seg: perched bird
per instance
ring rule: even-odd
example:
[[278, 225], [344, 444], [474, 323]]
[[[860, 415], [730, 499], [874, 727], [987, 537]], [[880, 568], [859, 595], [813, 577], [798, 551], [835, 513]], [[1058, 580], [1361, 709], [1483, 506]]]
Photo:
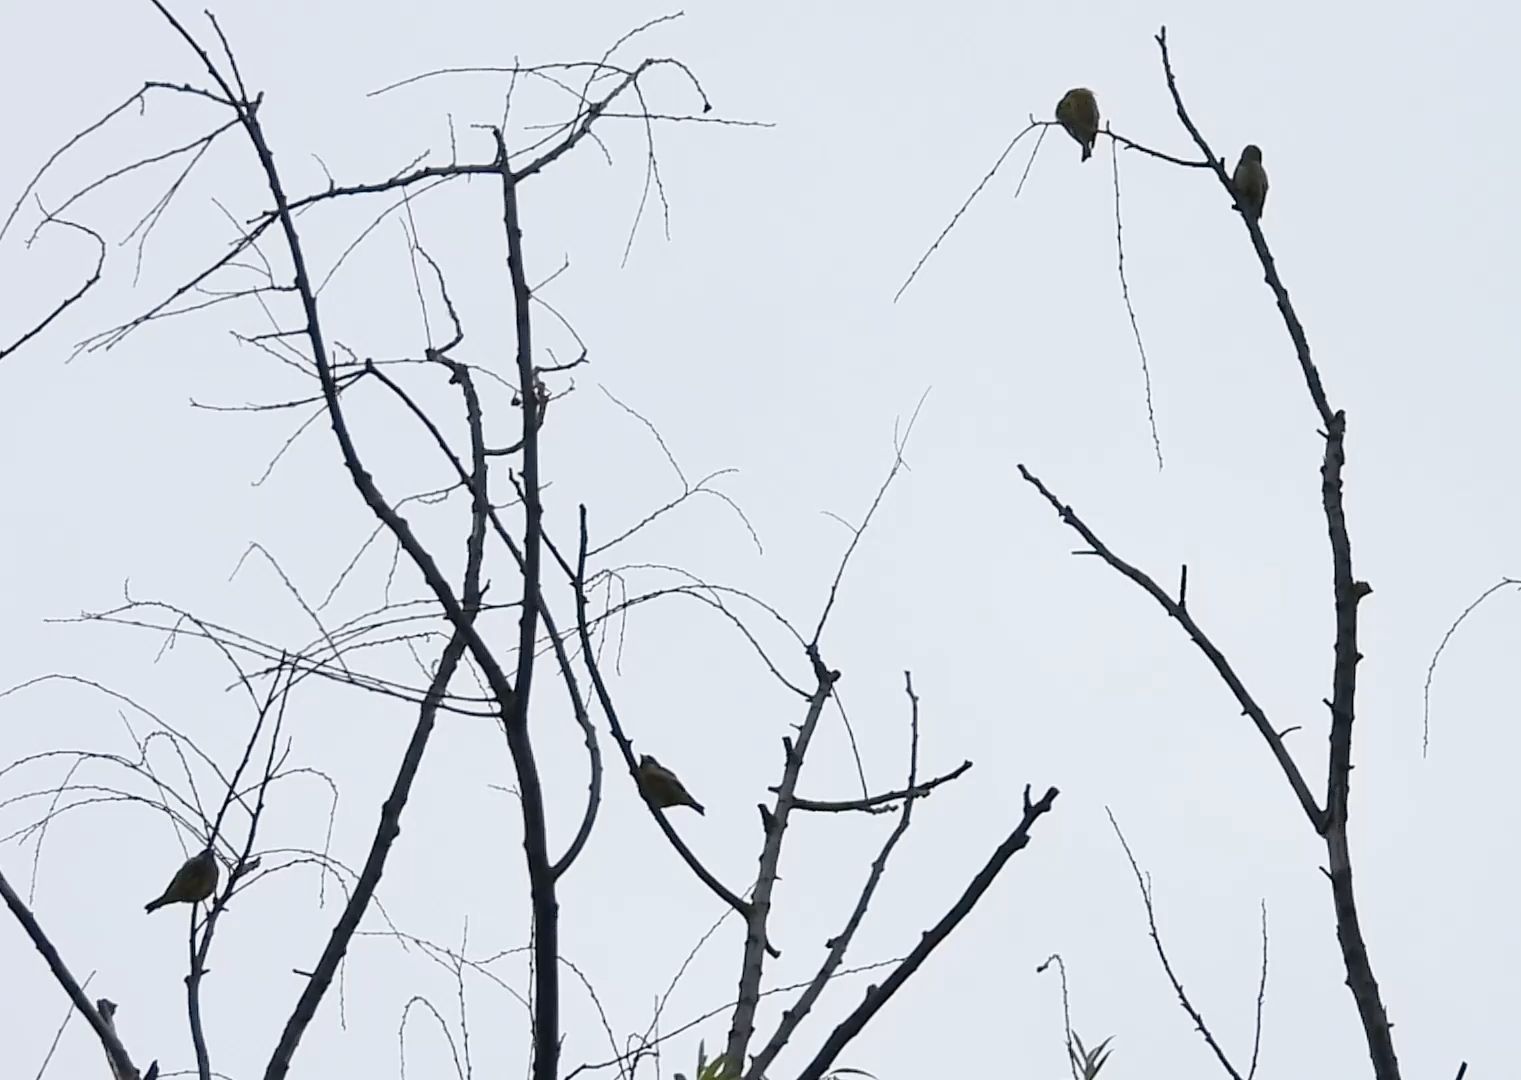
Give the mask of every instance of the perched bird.
[[638, 770], [639, 784], [650, 801], [660, 809], [687, 805], [701, 814], [705, 814], [704, 807], [691, 796], [674, 773], [664, 767], [651, 755], [643, 755], [640, 759]]
[[145, 905], [145, 912], [150, 913], [169, 904], [181, 902], [194, 904], [210, 897], [215, 890], [219, 879], [219, 867], [213, 849], [209, 847], [185, 862], [178, 870], [160, 897]]
[[1082, 148], [1082, 161], [1088, 160], [1092, 153], [1099, 129], [1100, 115], [1095, 96], [1091, 90], [1080, 87], [1068, 90], [1056, 106], [1055, 118]]
[[1233, 184], [1240, 207], [1252, 221], [1260, 220], [1269, 188], [1268, 178], [1263, 166], [1261, 149], [1253, 143], [1244, 147], [1233, 174]]

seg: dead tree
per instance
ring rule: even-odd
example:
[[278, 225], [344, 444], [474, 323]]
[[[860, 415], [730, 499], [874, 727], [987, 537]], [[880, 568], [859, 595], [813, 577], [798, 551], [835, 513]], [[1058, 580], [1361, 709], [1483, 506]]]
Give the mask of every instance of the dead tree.
[[[1182, 628], [1235, 698], [1244, 716], [1254, 725], [1283, 774], [1311, 829], [1324, 839], [1333, 914], [1348, 987], [1353, 995], [1376, 1078], [1398, 1080], [1400, 1074], [1385, 1006], [1361, 930], [1347, 834], [1358, 668], [1358, 606], [1372, 587], [1354, 574], [1350, 533], [1345, 510], [1342, 475], [1346, 460], [1347, 417], [1345, 411], [1332, 405], [1311, 352], [1310, 342], [1279, 273], [1260, 220], [1260, 206], [1238, 193], [1230, 170], [1190, 116], [1175, 78], [1164, 28], [1157, 36], [1164, 77], [1179, 119], [1200, 157], [1192, 158], [1159, 152], [1107, 129], [1102, 132], [1119, 147], [1136, 150], [1170, 164], [1209, 174], [1222, 186], [1242, 221], [1284, 325], [1325, 443], [1319, 483], [1329, 543], [1335, 625], [1329, 693], [1324, 702], [1328, 711], [1329, 769], [1323, 793], [1317, 797], [1283, 740], [1286, 733], [1275, 726], [1230, 661], [1188, 609], [1186, 565], [1181, 571], [1176, 592], [1169, 592], [1151, 574], [1129, 562], [1103, 541], [1076, 511], [1022, 463], [1017, 471], [1087, 545], [1082, 553], [1096, 557], [1146, 592]], [[1197, 1023], [1229, 1074], [1238, 1076], [1201, 1023]], [[1143, 880], [1142, 890], [1150, 912], [1150, 900]], [[1030, 130], [1050, 124], [1032, 121]], [[1185, 997], [1183, 1006], [1198, 1020]]]
[[[198, 750], [194, 736], [157, 721], [134, 758], [84, 752], [120, 771], [120, 783], [94, 793], [67, 780], [57, 790], [66, 796], [36, 823], [96, 802], [142, 802], [173, 818], [228, 871], [189, 930], [188, 1017], [201, 1080], [217, 1075], [202, 1021], [201, 987], [207, 979], [238, 977], [207, 966], [216, 926], [258, 903], [251, 886], [294, 863], [316, 862], [344, 882], [345, 899], [319, 953], [299, 971], [302, 982], [261, 1067], [265, 1080], [287, 1077], [358, 933], [373, 914], [418, 773], [443, 716], [485, 718], [499, 725], [509, 753], [532, 914], [529, 1058], [533, 1080], [560, 1078], [566, 968], [560, 952], [560, 882], [588, 851], [606, 782], [604, 734], [675, 854], [743, 923], [724, 1053], [707, 1075], [760, 1080], [788, 1047], [810, 1058], [798, 1076], [818, 1080], [982, 898], [1058, 796], [1055, 787], [1034, 798], [1029, 787], [1004, 837], [931, 925], [829, 1033], [803, 1048], [796, 1031], [837, 977], [920, 800], [970, 769], [970, 762], [934, 774], [919, 763], [920, 700], [906, 672], [908, 765], [902, 782], [882, 791], [863, 785], [855, 798], [807, 797], [801, 788], [804, 765], [842, 676], [827, 664], [825, 636], [846, 568], [902, 462], [900, 440], [884, 487], [853, 532], [818, 618], [807, 632], [746, 591], [688, 577], [662, 587], [618, 594], [633, 574], [608, 554], [647, 523], [703, 493], [729, 501], [706, 477], [626, 532], [599, 539], [585, 504], [574, 535], [554, 536], [544, 513], [546, 433], [586, 353], [558, 361], [541, 345], [536, 315], [549, 309], [531, 281], [522, 196], [568, 156], [596, 143], [607, 120], [633, 118], [648, 134], [661, 120], [702, 120], [710, 108], [696, 76], [679, 60], [650, 58], [628, 65], [614, 57], [651, 23], [622, 38], [597, 61], [503, 68], [508, 109], [518, 85], [534, 79], [561, 89], [573, 115], [545, 131], [516, 131], [507, 118], [469, 129], [478, 157], [412, 165], [393, 175], [301, 193], [288, 184], [279, 133], [264, 123], [264, 92], [245, 83], [231, 42], [214, 19], [197, 31], [159, 0], [150, 1], [195, 68], [185, 80], [150, 81], [100, 122], [151, 96], [178, 95], [212, 106], [217, 120], [197, 141], [168, 151], [156, 151], [87, 185], [89, 191], [137, 169], [175, 158], [188, 162], [155, 211], [155, 225], [207, 148], [237, 143], [265, 192], [265, 207], [240, 222], [238, 240], [142, 313], [87, 340], [81, 348], [102, 351], [185, 313], [252, 303], [267, 314], [273, 329], [240, 340], [302, 374], [311, 393], [248, 407], [307, 414], [296, 433], [326, 426], [349, 484], [421, 595], [386, 602], [332, 626], [292, 586], [290, 592], [318, 629], [309, 642], [267, 641], [178, 604], [132, 597], [83, 620], [143, 629], [208, 647], [231, 667], [254, 712], [241, 760], [231, 770]], [[758, 808], [762, 827], [754, 881], [727, 885], [691, 850], [647, 785], [605, 667], [606, 640], [631, 608], [673, 596], [697, 600], [740, 632], [770, 674], [797, 696], [800, 715], [785, 739], [778, 779]], [[327, 208], [378, 199], [389, 203], [377, 218], [406, 217], [419, 194], [465, 181], [492, 185], [512, 329], [504, 366], [464, 347], [465, 322], [451, 297], [446, 264], [410, 231], [419, 304], [443, 312], [444, 338], [393, 348], [400, 361], [363, 358], [334, 336], [323, 300], [310, 230]], [[292, 769], [285, 716], [293, 688], [321, 681], [401, 701], [415, 710], [415, 724], [368, 845], [350, 870], [324, 850], [280, 855], [259, 845], [266, 797]], [[775, 1023], [762, 1021], [761, 997], [787, 989], [766, 986], [767, 961], [781, 949], [773, 928], [773, 892], [787, 836], [808, 815], [824, 829], [837, 813], [887, 813], [898, 816], [812, 978], [800, 986]], [[354, 422], [363, 392], [377, 394], [401, 410], [430, 443], [449, 478], [443, 488], [398, 495]], [[574, 796], [547, 790], [536, 741], [545, 738], [536, 685], [545, 677], [561, 682], [585, 748], [585, 785], [568, 844], [552, 846], [549, 819]], [[117, 1036], [111, 1008], [92, 1006], [44, 929], [48, 920], [0, 878], [5, 901], [105, 1048], [117, 1078], [144, 1076]], [[678, 77], [702, 111], [660, 115], [646, 103], [646, 84], [656, 73]], [[101, 279], [100, 261], [82, 287], [36, 320], [0, 357], [39, 339]], [[365, 660], [380, 643], [415, 652], [426, 679], [404, 680]], [[629, 1075], [670, 1036], [649, 1033], [606, 1065]], [[148, 751], [166, 741], [187, 764], [179, 781], [156, 769]], [[767, 619], [794, 651], [780, 658], [750, 623]], [[100, 235], [64, 218], [69, 199], [41, 223]], [[234, 270], [258, 276], [255, 287], [228, 288], [223, 282]], [[204, 812], [196, 776], [217, 792], [214, 812]], [[464, 555], [453, 571], [439, 532]], [[651, 137], [647, 176], [659, 183]], [[594, 607], [599, 589], [619, 598]], [[509, 420], [495, 409], [511, 393]], [[466, 960], [449, 954], [461, 979]], [[138, 1047], [137, 1061], [161, 1057]]]

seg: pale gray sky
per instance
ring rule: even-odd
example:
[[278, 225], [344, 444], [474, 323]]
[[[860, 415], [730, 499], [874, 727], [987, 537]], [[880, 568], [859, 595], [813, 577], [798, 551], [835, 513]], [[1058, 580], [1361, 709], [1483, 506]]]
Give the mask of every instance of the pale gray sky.
[[[1117, 550], [1170, 583], [1186, 561], [1191, 609], [1233, 660], [1320, 787], [1333, 630], [1315, 415], [1242, 225], [1209, 176], [1121, 154], [1127, 273], [1148, 356], [1166, 471], [1156, 472], [1132, 332], [1118, 291], [1109, 144], [1087, 163], [1054, 131], [1016, 202], [1021, 147], [895, 306], [894, 290], [1013, 134], [1074, 84], [1092, 86], [1117, 132], [1188, 157], [1151, 37], [1165, 21], [1183, 94], [1219, 153], [1258, 142], [1273, 182], [1264, 225], [1335, 404], [1349, 412], [1347, 506], [1365, 602], [1351, 835], [1364, 926], [1407, 1077], [1503, 1076], [1518, 1006], [1514, 816], [1516, 597], [1482, 607], [1446, 654], [1433, 690], [1431, 755], [1422, 760], [1422, 688], [1432, 651], [1459, 610], [1518, 562], [1515, 154], [1505, 129], [1518, 16], [1500, 4], [1231, 6], [1110, 2], [1080, 5], [694, 4], [619, 55], [680, 57], [699, 75], [719, 115], [774, 128], [663, 124], [655, 132], [671, 235], [653, 203], [622, 266], [643, 183], [643, 135], [632, 120], [602, 128], [613, 166], [589, 143], [522, 191], [530, 279], [570, 266], [544, 292], [591, 349], [545, 432], [549, 528], [570, 545], [579, 501], [604, 540], [680, 490], [657, 445], [600, 388], [649, 417], [692, 478], [723, 467], [765, 550], [717, 499], [687, 505], [628, 544], [617, 561], [669, 563], [756, 593], [811, 628], [848, 535], [821, 510], [859, 520], [891, 461], [893, 428], [930, 389], [902, 474], [851, 567], [824, 646], [876, 788], [897, 785], [905, 755], [904, 668], [922, 696], [924, 768], [977, 767], [921, 806], [851, 961], [906, 952], [1017, 818], [1024, 783], [1063, 794], [983, 904], [839, 1062], [879, 1076], [1064, 1076], [1059, 987], [1033, 968], [1053, 950], [1067, 957], [1076, 1029], [1090, 1041], [1114, 1034], [1113, 1077], [1220, 1075], [1157, 967], [1132, 876], [1103, 812], [1112, 807], [1154, 883], [1160, 926], [1186, 988], [1238, 1062], [1249, 1057], [1263, 899], [1272, 935], [1261, 1076], [1369, 1076], [1366, 1051], [1335, 943], [1323, 852], [1258, 736], [1179, 629], [1132, 586], [1090, 558], [1014, 471], [1024, 461]], [[264, 562], [237, 560], [255, 540], [318, 602], [373, 528], [322, 422], [300, 437], [264, 485], [251, 486], [300, 418], [191, 409], [300, 396], [303, 380], [227, 334], [269, 329], [251, 302], [167, 323], [65, 365], [75, 342], [153, 303], [236, 236], [213, 200], [246, 219], [267, 205], [246, 140], [228, 134], [197, 168], [137, 261], [130, 230], [174, 173], [123, 180], [71, 211], [110, 242], [106, 285], [0, 370], [0, 686], [63, 671], [118, 688], [234, 765], [250, 715], [211, 649], [124, 628], [43, 623], [118, 603], [123, 586], [294, 648], [312, 626]], [[364, 180], [390, 175], [424, 152], [447, 161], [452, 114], [462, 160], [486, 158], [505, 78], [461, 75], [369, 98], [367, 92], [429, 68], [591, 58], [661, 8], [617, 5], [271, 3], [218, 8], [293, 190]], [[735, 633], [697, 605], [670, 601], [631, 616], [614, 691], [635, 742], [680, 771], [710, 812], [679, 824], [696, 851], [736, 889], [752, 878], [760, 834], [754, 808], [780, 770], [780, 738], [802, 714]], [[133, 1052], [185, 1070], [184, 915], [141, 913], [183, 854], [163, 816], [110, 804], [65, 814], [44, 841], [33, 904], [76, 973], [123, 1006], [118, 1025]], [[480, 959], [527, 942], [527, 894], [506, 752], [492, 725], [447, 719], [426, 761], [380, 898], [399, 929], [459, 948]], [[596, 835], [562, 888], [563, 954], [589, 977], [619, 1036], [646, 1027], [653, 1001], [721, 909], [662, 840], [616, 769]], [[197, 63], [146, 4], [13, 5], [4, 13], [5, 213], [47, 155], [146, 80], [202, 81]], [[339, 908], [299, 869], [246, 894], [223, 921], [205, 994], [214, 1067], [237, 1079], [257, 1075]], [[361, 939], [298, 1056], [294, 1076], [397, 1075], [401, 1009], [426, 993], [457, 1029], [454, 981], [415, 950]], [[410, 725], [410, 709], [354, 691], [309, 684], [292, 701], [293, 764], [324, 770], [341, 788], [331, 850], [358, 866]], [[771, 984], [807, 978], [845, 917], [888, 820], [799, 820], [784, 860]], [[457, 184], [418, 199], [414, 217], [467, 322], [460, 358], [507, 371], [509, 318], [496, 187]], [[399, 221], [391, 216], [344, 265], [322, 297], [330, 336], [371, 357], [418, 355], [426, 342]], [[131, 752], [116, 704], [91, 690], [54, 684], [0, 700], [5, 760], [59, 747]], [[162, 95], [70, 153], [38, 189], [50, 207], [102, 172], [191, 138], [220, 117], [191, 99]], [[38, 212], [30, 205], [0, 245], [0, 341], [8, 341], [89, 271], [88, 244], [60, 231], [24, 248]], [[6, 1056], [17, 1076], [36, 1069], [67, 1006], [18, 927], [0, 933]], [[371, 391], [354, 402], [357, 436], [384, 490], [401, 496], [448, 479], [401, 412]], [[537, 722], [557, 848], [581, 813], [584, 757], [548, 667]], [[525, 1013], [500, 986], [469, 983], [471, 1058], [480, 1075], [514, 1075], [526, 1057]], [[737, 975], [741, 929], [732, 921], [701, 951], [660, 1021], [665, 1031], [727, 1001]], [[311, 777], [278, 789], [263, 847], [323, 847], [330, 793]], [[849, 798], [854, 769], [837, 719], [809, 757], [804, 794]], [[307, 219], [320, 275], [390, 199]], [[380, 602], [391, 554], [377, 544], [324, 616], [341, 622]], [[565, 1069], [609, 1054], [596, 1013], [567, 980]], [[444, 1076], [452, 1066], [435, 1021], [413, 1011], [405, 1060], [412, 1076]], [[101, 1051], [76, 1018], [49, 1075], [96, 1075]], [[794, 1043], [808, 1054], [865, 986], [841, 983]], [[668, 1070], [723, 1042], [721, 1017], [672, 1041]], [[653, 111], [695, 110], [687, 85], [668, 71], [646, 85]], [[565, 100], [541, 85], [519, 95], [518, 123], [560, 120]], [[62, 781], [58, 763], [0, 778], [0, 800]], [[455, 518], [414, 507], [413, 519], [457, 561]], [[27, 886], [32, 850], [9, 842], [0, 869]], [[0, 836], [39, 816], [29, 802], [0, 806]], [[563, 356], [574, 347], [546, 315], [538, 339]], [[521, 992], [527, 965], [512, 957], [494, 969]], [[766, 627], [796, 682], [807, 665]], [[376, 670], [407, 675], [406, 653], [393, 649]]]

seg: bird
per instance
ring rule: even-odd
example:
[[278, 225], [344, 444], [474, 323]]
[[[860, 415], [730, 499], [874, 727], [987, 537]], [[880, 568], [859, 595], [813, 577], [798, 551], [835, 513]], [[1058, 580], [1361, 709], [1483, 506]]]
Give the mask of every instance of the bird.
[[1082, 161], [1088, 160], [1091, 156], [1099, 129], [1100, 114], [1095, 95], [1087, 88], [1079, 87], [1068, 90], [1056, 106], [1055, 118], [1082, 148]]
[[705, 815], [704, 807], [690, 795], [675, 774], [663, 766], [652, 756], [647, 754], [640, 757], [638, 769], [638, 780], [641, 788], [653, 805], [661, 809], [682, 806], [691, 807], [701, 815]]
[[1253, 143], [1244, 147], [1234, 171], [1232, 181], [1240, 209], [1253, 221], [1260, 220], [1269, 188], [1268, 178], [1262, 163], [1261, 149]]
[[181, 902], [194, 904], [210, 897], [215, 890], [219, 879], [219, 866], [213, 849], [208, 847], [203, 851], [187, 860], [176, 872], [161, 896], [145, 905], [145, 912], [150, 913], [169, 904]]

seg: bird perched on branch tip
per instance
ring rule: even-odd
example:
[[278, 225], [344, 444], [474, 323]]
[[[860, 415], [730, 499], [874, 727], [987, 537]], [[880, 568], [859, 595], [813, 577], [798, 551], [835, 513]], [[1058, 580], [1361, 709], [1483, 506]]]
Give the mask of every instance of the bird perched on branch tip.
[[1262, 163], [1262, 154], [1260, 148], [1254, 144], [1245, 145], [1233, 174], [1232, 181], [1240, 209], [1253, 221], [1260, 220], [1264, 208], [1269, 186], [1268, 178]]
[[214, 893], [219, 879], [219, 866], [213, 849], [209, 847], [185, 862], [176, 872], [161, 896], [145, 905], [145, 912], [149, 913], [173, 903], [196, 903], [207, 899]]
[[1082, 147], [1082, 161], [1088, 160], [1092, 154], [1100, 123], [1100, 114], [1094, 93], [1087, 88], [1079, 87], [1068, 90], [1056, 106], [1055, 118], [1075, 141]]
[[638, 773], [639, 784], [646, 795], [655, 806], [663, 809], [679, 806], [690, 807], [705, 816], [705, 808], [690, 795], [675, 774], [663, 766], [652, 755], [642, 755], [639, 762]]

